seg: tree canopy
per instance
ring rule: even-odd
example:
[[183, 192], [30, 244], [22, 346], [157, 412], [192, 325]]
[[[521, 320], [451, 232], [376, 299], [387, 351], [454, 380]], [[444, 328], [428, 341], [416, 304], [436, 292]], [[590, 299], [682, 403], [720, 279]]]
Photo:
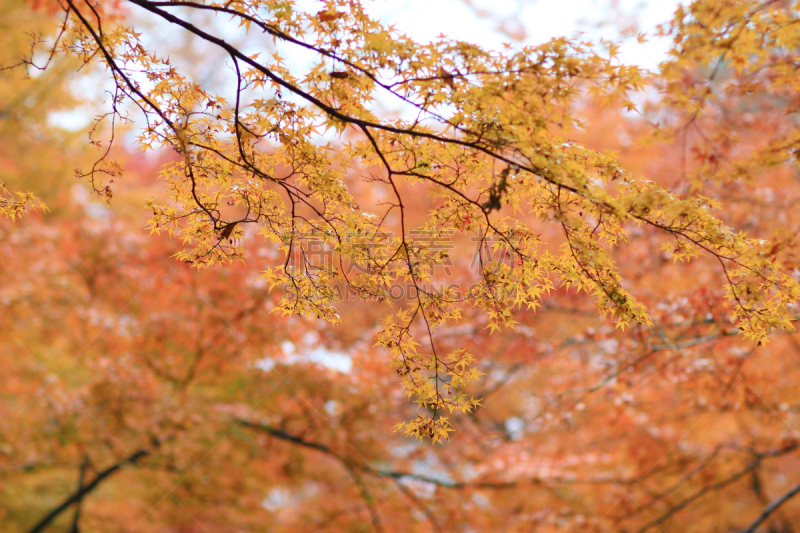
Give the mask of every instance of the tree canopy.
[[[498, 51], [446, 38], [421, 44], [370, 16], [362, 2], [338, 0], [308, 4], [288, 0], [100, 2], [61, 0], [33, 7], [5, 2], [29, 16], [34, 39], [27, 56], [19, 34], [4, 75], [18, 77], [2, 89], [7, 103], [32, 91], [20, 75], [68, 95], [70, 80], [105, 78], [108, 96], [88, 134], [92, 147], [70, 158], [95, 197], [23, 176], [25, 154], [7, 156], [0, 186], [2, 267], [0, 332], [8, 367], [0, 473], [14, 482], [0, 489], [9, 502], [0, 518], [21, 531], [53, 527], [206, 531], [353, 530], [399, 531], [578, 530], [789, 531], [800, 509], [788, 502], [797, 491], [797, 340], [793, 325], [799, 293], [796, 243], [798, 182], [800, 17], [793, 2], [696, 0], [683, 6], [651, 37], [670, 40], [669, 56], [652, 72], [619, 61], [619, 42], [561, 38], [537, 45], [510, 44]], [[161, 53], [153, 28], [191, 40], [188, 63]], [[56, 101], [42, 97], [28, 106], [46, 129]], [[61, 150], [40, 137], [38, 150]], [[140, 154], [119, 146], [132, 138]]]

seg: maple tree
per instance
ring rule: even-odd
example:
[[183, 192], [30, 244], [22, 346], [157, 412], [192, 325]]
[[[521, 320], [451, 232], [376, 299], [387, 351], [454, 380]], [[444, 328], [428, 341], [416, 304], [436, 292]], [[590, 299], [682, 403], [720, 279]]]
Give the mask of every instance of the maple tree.
[[[36, 195], [0, 188], [4, 253], [1, 327], [10, 380], [4, 391], [2, 519], [12, 529], [41, 531], [48, 527], [140, 530], [357, 530], [370, 527], [378, 531], [575, 530], [789, 531], [797, 513], [797, 434], [792, 425], [797, 407], [794, 321], [798, 287], [794, 237], [796, 180], [798, 14], [787, 2], [694, 1], [659, 30], [674, 43], [657, 73], [619, 63], [616, 43], [563, 40], [498, 51], [446, 39], [421, 45], [369, 17], [359, 2], [329, 1], [309, 11], [290, 1], [80, 3], [59, 2], [63, 22], [42, 54], [26, 56], [29, 73], [73, 63], [110, 74], [110, 105], [90, 133], [101, 156], [79, 173], [108, 206], [80, 197], [49, 219]], [[183, 33], [223, 55], [228, 78], [217, 91], [199, 84], [126, 21], [135, 12]], [[159, 183], [135, 154], [114, 153], [111, 142], [135, 115], [140, 149], [159, 151]], [[298, 360], [298, 353], [334, 350], [353, 365], [342, 371]], [[149, 238], [138, 234], [138, 216], [117, 212], [140, 203], [146, 190]]]

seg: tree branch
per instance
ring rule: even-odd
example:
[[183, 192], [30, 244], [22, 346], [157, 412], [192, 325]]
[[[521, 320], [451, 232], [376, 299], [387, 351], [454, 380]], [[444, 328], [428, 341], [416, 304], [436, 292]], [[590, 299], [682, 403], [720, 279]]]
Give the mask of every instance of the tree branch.
[[[78, 500], [75, 509], [72, 526], [70, 533], [79, 533], [79, 524], [82, 498], [82, 494]], [[84, 460], [81, 466], [77, 490], [80, 492], [83, 488], [86, 471], [90, 464], [88, 452], [84, 457]]]
[[84, 496], [94, 490], [100, 483], [127, 463], [134, 463], [140, 458], [150, 454], [145, 450], [140, 450], [99, 473], [92, 481], [78, 490], [70, 496], [56, 508], [38, 522], [28, 533], [40, 533], [56, 518], [73, 504], [81, 501]]
[[764, 509], [761, 515], [745, 530], [741, 533], [753, 533], [760, 524], [769, 517], [770, 514], [794, 496], [800, 492], [800, 483], [793, 488], [777, 500]]
[[280, 439], [325, 453], [341, 462], [348, 468], [354, 468], [376, 477], [389, 478], [393, 480], [412, 479], [451, 489], [490, 489], [499, 490], [516, 488], [526, 484], [533, 484], [543, 486], [547, 483], [570, 484], [584, 483], [591, 484], [618, 484], [633, 483], [633, 480], [618, 480], [611, 477], [594, 479], [545, 478], [533, 478], [510, 481], [476, 481], [470, 482], [450, 481], [403, 471], [375, 469], [368, 465], [356, 463], [338, 454], [325, 445], [309, 441], [297, 436], [291, 435], [281, 430], [270, 426], [239, 419], [237, 421], [241, 426], [256, 430], [260, 430]]

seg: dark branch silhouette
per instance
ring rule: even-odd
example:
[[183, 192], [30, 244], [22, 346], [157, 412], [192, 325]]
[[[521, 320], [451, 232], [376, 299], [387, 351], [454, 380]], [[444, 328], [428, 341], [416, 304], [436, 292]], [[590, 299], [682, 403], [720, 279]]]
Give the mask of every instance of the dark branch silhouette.
[[140, 450], [98, 473], [94, 479], [71, 495], [29, 530], [29, 533], [41, 533], [51, 522], [72, 505], [80, 502], [84, 496], [96, 489], [100, 484], [104, 480], [117, 471], [126, 464], [130, 463], [134, 463], [139, 459], [149, 454], [147, 450]]
[[741, 533], [754, 533], [757, 527], [763, 522], [776, 510], [790, 499], [799, 493], [800, 493], [800, 483], [771, 504], [765, 508], [761, 515], [745, 530]]

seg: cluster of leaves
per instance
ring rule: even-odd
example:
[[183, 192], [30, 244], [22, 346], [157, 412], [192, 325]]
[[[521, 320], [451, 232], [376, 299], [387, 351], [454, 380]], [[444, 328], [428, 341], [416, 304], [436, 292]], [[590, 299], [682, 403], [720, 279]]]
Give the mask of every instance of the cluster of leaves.
[[[787, 501], [797, 493], [798, 418], [796, 307], [800, 266], [793, 235], [798, 219], [794, 80], [798, 11], [784, 2], [694, 1], [660, 31], [674, 39], [672, 54], [656, 75], [626, 66], [587, 43], [560, 39], [542, 45], [494, 52], [447, 39], [421, 45], [369, 18], [358, 2], [331, 1], [308, 12], [291, 1], [65, 3], [51, 71], [68, 55], [90, 73], [94, 64], [111, 75], [110, 109], [92, 135], [109, 132], [140, 110], [139, 147], [160, 151], [159, 183], [112, 183], [121, 173], [107, 144], [85, 178], [109, 207], [57, 196], [69, 209], [42, 222], [36, 215], [0, 224], [0, 274], [0, 353], [9, 354], [0, 446], [0, 524], [11, 531], [67, 524], [67, 509], [75, 508], [73, 523], [96, 529], [277, 530], [463, 531], [468, 530], [643, 531], [660, 526], [682, 531], [789, 530], [799, 510]], [[178, 62], [159, 54], [130, 22], [137, 13], [182, 32], [221, 55], [222, 90], [201, 86]], [[162, 236], [144, 237], [113, 210], [141, 204], [142, 189], [148, 192], [146, 229], [178, 237], [183, 248]], [[297, 354], [346, 350], [352, 369], [327, 370]], [[640, 105], [643, 121], [626, 114], [637, 89], [659, 87], [658, 100]], [[448, 235], [453, 249], [432, 246], [431, 235]], [[410, 287], [394, 310], [390, 290]], [[345, 294], [373, 301], [347, 306]], [[29, 187], [39, 195], [48, 185], [32, 179]]]
[[15, 220], [23, 216], [25, 212], [31, 209], [39, 209], [44, 208], [44, 204], [31, 193], [27, 192], [18, 193], [16, 197], [9, 192], [2, 182], [0, 182], [0, 215], [7, 219]]
[[[646, 80], [641, 70], [616, 63], [612, 44], [607, 58], [594, 51], [592, 44], [557, 39], [543, 45], [499, 52], [445, 40], [421, 45], [370, 18], [359, 3], [331, 0], [316, 14], [287, 1], [207, 2], [159, 2], [132, 0], [129, 4], [225, 53], [234, 95], [215, 94], [183, 76], [178, 68], [146, 46], [139, 33], [116, 18], [117, 7], [65, 1], [63, 36], [53, 50], [105, 65], [115, 81], [111, 117], [123, 119], [122, 106], [131, 102], [143, 112], [146, 124], [138, 139], [142, 149], [168, 147], [182, 158], [161, 170], [171, 201], [152, 203], [151, 230], [179, 233], [187, 247], [177, 257], [200, 268], [244, 258], [240, 241], [248, 224], [286, 252], [287, 263], [265, 274], [271, 286], [293, 286], [276, 310], [336, 322], [334, 284], [343, 283], [356, 292], [369, 294], [394, 281], [410, 280], [419, 294], [379, 335], [379, 343], [389, 348], [409, 393], [434, 412], [405, 427], [412, 434], [445, 435], [449, 426], [444, 412], [476, 405], [469, 396], [443, 394], [457, 383], [477, 378], [459, 354], [438, 357], [432, 329], [458, 319], [461, 301], [425, 290], [429, 270], [445, 263], [446, 255], [415, 262], [415, 231], [463, 232], [499, 239], [512, 246], [518, 269], [483, 275], [483, 289], [501, 288], [502, 297], [472, 301], [487, 311], [491, 330], [513, 326], [512, 308], [537, 306], [556, 280], [593, 294], [599, 311], [614, 318], [618, 327], [652, 323], [645, 308], [625, 287], [610, 253], [639, 225], [655, 228], [666, 237], [664, 246], [676, 260], [708, 255], [719, 261], [743, 334], [762, 343], [770, 332], [791, 327], [790, 306], [800, 289], [763, 242], [731, 229], [712, 214], [716, 204], [701, 196], [682, 197], [623, 170], [612, 155], [583, 147], [569, 139], [580, 122], [573, 110], [578, 97], [633, 107], [627, 94], [641, 88]], [[347, 242], [350, 235], [373, 236], [396, 228], [386, 256], [353, 280], [339, 268], [288, 265], [299, 235], [317, 239], [345, 260], [361, 261], [363, 251]], [[678, 44], [706, 57], [709, 51], [697, 44], [692, 24], [703, 27], [714, 47], [728, 46], [702, 18], [709, 10], [699, 1], [689, 24], [680, 10], [674, 30]], [[345, 183], [352, 174], [367, 175], [385, 211], [378, 216], [365, 212]], [[408, 199], [400, 192], [407, 185], [422, 187], [437, 200], [433, 212], [419, 221], [407, 216]], [[540, 249], [534, 221], [547, 221], [563, 228], [562, 252], [556, 254]], [[241, 42], [223, 39], [216, 25], [195, 25], [192, 12], [237, 22]], [[743, 31], [727, 28], [756, 19], [733, 2], [730, 13], [710, 14], [738, 39]], [[292, 67], [278, 53], [285, 49], [315, 54], [307, 69]], [[97, 174], [118, 175], [117, 166], [103, 160], [88, 173], [93, 186], [108, 197], [109, 186], [97, 188]], [[425, 356], [419, 355], [410, 330], [415, 320], [425, 324]], [[402, 106], [400, 116], [394, 119], [376, 111], [381, 100]], [[266, 34], [273, 38], [274, 49], [251, 52], [251, 44]], [[793, 18], [769, 18], [769, 24], [783, 29]], [[667, 84], [680, 64], [665, 68]], [[696, 57], [685, 53], [679, 61], [693, 61]], [[698, 100], [688, 90], [685, 101]]]

